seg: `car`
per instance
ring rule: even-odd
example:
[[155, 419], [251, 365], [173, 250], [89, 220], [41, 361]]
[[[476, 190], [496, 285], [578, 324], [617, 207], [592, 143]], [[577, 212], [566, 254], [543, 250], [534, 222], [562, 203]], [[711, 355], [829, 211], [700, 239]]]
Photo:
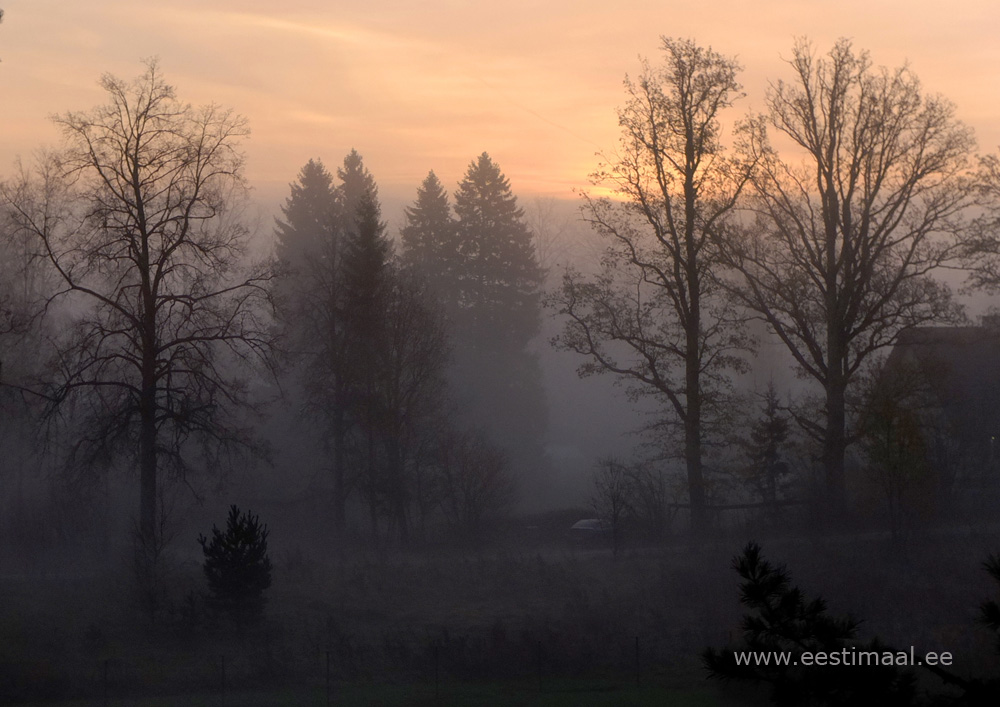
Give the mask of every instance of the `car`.
[[592, 518], [579, 520], [571, 526], [568, 532], [569, 539], [573, 542], [584, 544], [602, 542], [611, 539], [611, 525], [607, 520]]

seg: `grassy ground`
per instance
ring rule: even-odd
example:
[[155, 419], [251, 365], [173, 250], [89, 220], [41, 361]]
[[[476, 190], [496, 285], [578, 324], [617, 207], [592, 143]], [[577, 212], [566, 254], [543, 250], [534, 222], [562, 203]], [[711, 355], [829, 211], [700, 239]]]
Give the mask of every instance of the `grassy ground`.
[[[124, 564], [112, 560], [102, 564], [71, 556], [21, 572], [0, 571], [0, 702], [88, 707], [100, 705], [172, 706], [195, 705], [325, 705], [325, 661], [328, 654], [335, 705], [746, 705], [746, 691], [725, 692], [706, 680], [697, 655], [707, 646], [720, 647], [739, 637], [738, 581], [729, 564], [746, 539], [733, 537], [702, 545], [628, 550], [615, 559], [606, 551], [550, 545], [471, 552], [447, 551], [377, 555], [278, 546], [266, 624], [244, 632], [207, 627], [198, 595], [201, 579], [197, 564], [179, 563], [171, 570], [167, 602], [152, 626], [134, 604]], [[1000, 549], [1000, 536], [970, 532], [914, 539], [904, 551], [867, 536], [762, 540], [767, 558], [787, 564], [796, 583], [809, 595], [823, 594], [835, 614], [851, 613], [865, 620], [862, 638], [877, 635], [895, 645], [954, 652], [959, 673], [984, 675], [997, 669], [991, 638], [974, 624], [979, 603], [997, 590], [980, 567], [985, 556]], [[637, 637], [641, 687], [635, 687]], [[222, 674], [230, 692], [222, 699]], [[435, 672], [441, 683], [435, 698]]]
[[378, 686], [339, 685], [333, 688], [328, 703], [325, 689], [217, 693], [162, 697], [34, 703], [37, 707], [101, 707], [127, 704], [136, 707], [299, 707], [338, 705], [362, 705], [370, 707], [436, 707], [440, 705], [482, 707], [660, 707], [735, 707], [749, 703], [736, 695], [709, 687], [689, 688], [643, 687], [585, 681], [548, 681], [539, 686], [536, 682], [482, 683], [447, 684], [438, 688], [427, 684]]

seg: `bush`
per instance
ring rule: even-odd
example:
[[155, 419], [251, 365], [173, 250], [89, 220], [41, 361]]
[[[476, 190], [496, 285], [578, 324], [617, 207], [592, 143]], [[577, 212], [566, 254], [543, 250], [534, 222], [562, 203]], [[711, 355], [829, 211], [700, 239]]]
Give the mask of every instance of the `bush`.
[[262, 618], [266, 600], [263, 592], [270, 587], [272, 565], [267, 553], [267, 540], [269, 532], [266, 525], [261, 526], [258, 517], [249, 512], [243, 514], [235, 504], [230, 507], [225, 533], [213, 525], [211, 542], [203, 535], [198, 538], [205, 556], [203, 568], [211, 591], [208, 603], [212, 609], [228, 614], [239, 626], [257, 622]]

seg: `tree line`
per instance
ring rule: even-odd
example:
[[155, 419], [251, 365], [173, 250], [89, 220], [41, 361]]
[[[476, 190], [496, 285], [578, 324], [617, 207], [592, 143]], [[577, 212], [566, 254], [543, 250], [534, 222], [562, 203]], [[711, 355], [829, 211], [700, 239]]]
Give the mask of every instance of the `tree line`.
[[153, 61], [133, 81], [104, 76], [105, 105], [54, 117], [65, 138], [64, 147], [22, 167], [0, 187], [2, 249], [0, 291], [0, 377], [4, 398], [3, 432], [35, 434], [59, 459], [60, 475], [79, 492], [113, 468], [135, 468], [139, 490], [135, 534], [142, 575], [152, 577], [166, 538], [163, 484], [178, 482], [195, 487], [208, 470], [234, 468], [266, 453], [259, 427], [269, 384], [285, 392], [300, 431], [311, 431], [323, 440], [322, 469], [297, 471], [330, 475], [330, 527], [343, 535], [351, 507], [364, 510], [374, 535], [404, 542], [431, 518], [473, 539], [516, 498], [516, 472], [539, 460], [546, 411], [540, 389], [522, 398], [513, 377], [538, 380], [537, 363], [524, 349], [538, 328], [541, 275], [524, 215], [499, 167], [485, 152], [472, 162], [456, 194], [454, 216], [439, 181], [430, 173], [407, 216], [398, 251], [381, 217], [377, 186], [356, 150], [346, 156], [335, 177], [316, 159], [303, 166], [275, 225], [274, 257], [253, 258], [245, 211], [248, 201], [242, 144], [248, 133], [246, 119], [218, 106], [193, 107], [180, 101]]
[[[185, 105], [152, 62], [135, 81], [102, 78], [107, 104], [55, 117], [66, 143], [3, 183], [0, 381], [9, 406], [19, 405], [63, 445], [67, 475], [86, 477], [124, 457], [139, 471], [138, 538], [156, 554], [162, 474], [181, 480], [260, 450], [248, 410], [261, 403], [255, 384], [263, 370], [302, 405], [294, 413], [322, 439], [333, 529], [343, 534], [352, 507], [363, 510], [372, 533], [404, 541], [435, 515], [475, 534], [488, 514], [512, 502], [516, 474], [529, 475], [544, 467], [545, 403], [539, 363], [526, 345], [540, 330], [543, 276], [531, 231], [504, 174], [486, 152], [472, 161], [451, 200], [434, 171], [421, 184], [396, 242], [382, 219], [376, 181], [353, 150], [333, 175], [316, 159], [302, 167], [276, 222], [274, 258], [252, 261], [242, 146], [246, 120], [221, 107]], [[622, 139], [592, 177], [609, 196], [583, 195], [582, 213], [607, 244], [595, 275], [568, 268], [546, 301], [565, 322], [555, 346], [582, 355], [581, 375], [610, 373], [627, 383], [631, 396], [651, 398], [663, 413], [650, 427], [659, 456], [682, 458], [693, 530], [703, 533], [709, 524], [705, 452], [725, 442], [735, 401], [734, 376], [752, 366], [752, 319], [763, 322], [822, 393], [818, 411], [791, 405], [788, 412], [818, 446], [831, 514], [844, 513], [846, 451], [857, 439], [848, 414], [851, 387], [904, 328], [964, 317], [949, 288], [935, 277], [939, 267], [961, 265], [978, 288], [996, 287], [997, 158], [975, 156], [973, 136], [946, 100], [925, 94], [910, 70], [877, 68], [845, 39], [821, 56], [805, 41], [793, 47], [790, 80], [771, 84], [765, 114], [748, 116], [727, 133], [721, 121], [743, 95], [736, 60], [690, 41], [664, 38], [662, 64], [644, 63], [640, 76], [625, 81], [626, 102], [618, 111]], [[761, 431], [757, 483], [775, 496], [776, 454]], [[795, 162], [773, 146], [774, 136], [794, 146]]]
[[[363, 497], [373, 534], [384, 532], [405, 542], [414, 526], [422, 527], [430, 515], [440, 512], [463, 531], [476, 535], [488, 516], [513, 502], [514, 482], [511, 458], [501, 439], [491, 439], [484, 425], [459, 423], [459, 413], [468, 419], [505, 418], [519, 411], [520, 398], [494, 386], [504, 374], [517, 375], [526, 344], [538, 327], [540, 274], [529, 233], [506, 178], [486, 152], [472, 162], [458, 189], [454, 219], [445, 191], [432, 171], [423, 183], [402, 230], [398, 256], [381, 220], [376, 184], [356, 151], [349, 153], [335, 179], [318, 160], [305, 164], [277, 223], [276, 315], [305, 410], [321, 425], [333, 482], [333, 526], [343, 533], [350, 497]], [[480, 397], [459, 401], [448, 387], [465, 384]]]

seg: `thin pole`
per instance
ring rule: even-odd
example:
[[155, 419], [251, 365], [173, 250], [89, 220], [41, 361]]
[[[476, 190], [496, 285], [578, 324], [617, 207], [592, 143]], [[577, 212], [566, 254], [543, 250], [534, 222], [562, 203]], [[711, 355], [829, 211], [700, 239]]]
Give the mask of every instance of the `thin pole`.
[[435, 644], [433, 648], [434, 666], [435, 694], [435, 701], [439, 703], [440, 695], [439, 689], [440, 685], [440, 675], [439, 671], [440, 661], [440, 645]]
[[325, 654], [326, 664], [326, 703], [327, 707], [330, 707], [331, 703], [331, 686], [330, 663], [330, 652], [328, 649]]
[[636, 685], [638, 688], [640, 685], [640, 678], [641, 674], [640, 667], [640, 653], [639, 636], [635, 636], [635, 663]]

